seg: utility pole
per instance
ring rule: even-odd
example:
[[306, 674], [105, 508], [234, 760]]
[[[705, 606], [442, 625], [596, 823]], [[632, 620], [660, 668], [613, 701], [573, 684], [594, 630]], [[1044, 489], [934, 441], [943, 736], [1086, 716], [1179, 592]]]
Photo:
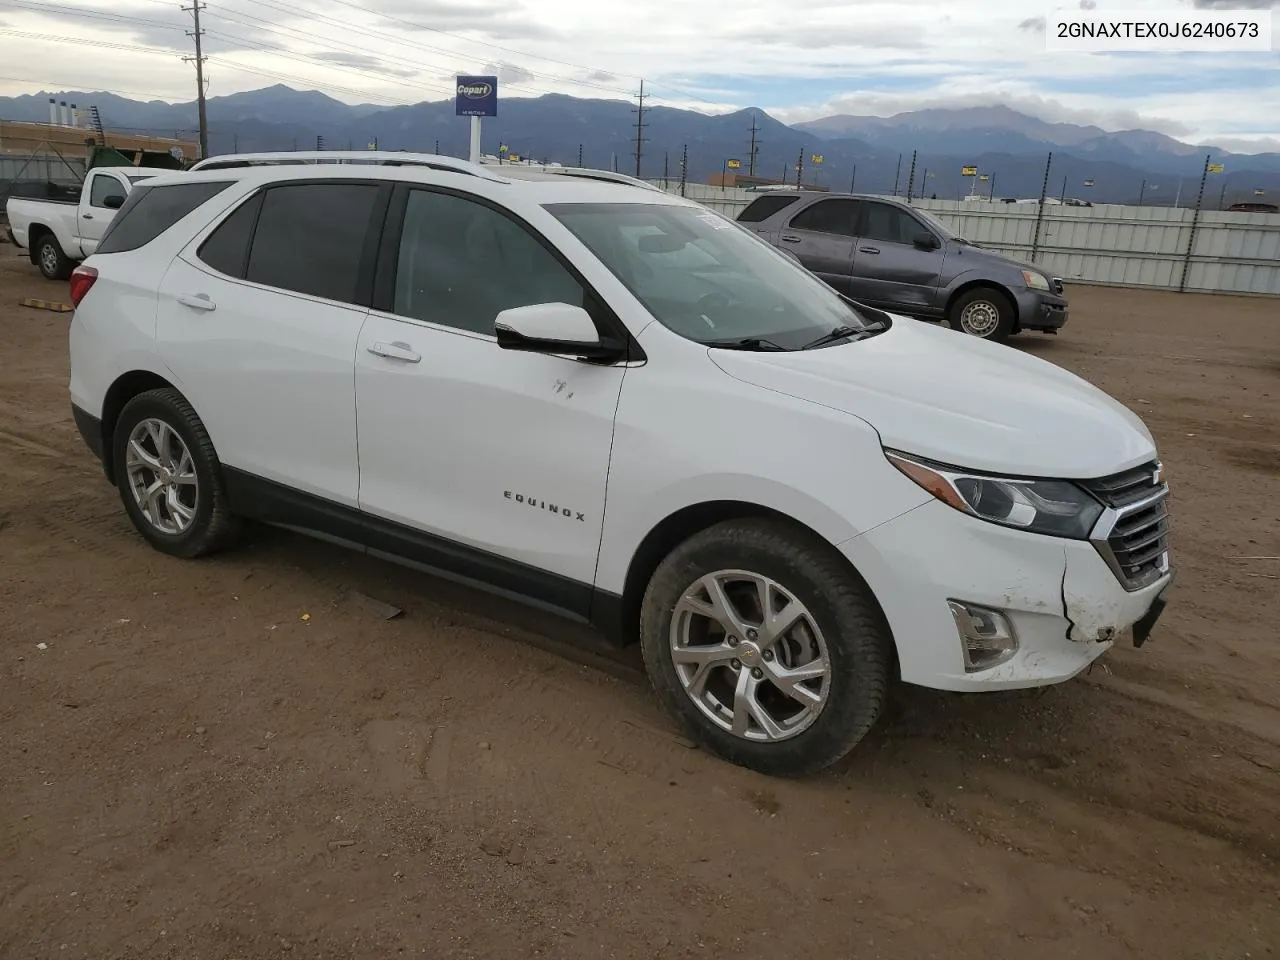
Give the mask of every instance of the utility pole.
[[913, 151], [906, 197], [909, 204], [913, 194], [917, 152]]
[[1063, 180], [1063, 184], [1061, 193], [1060, 198], [1060, 203], [1065, 202], [1065, 196], [1067, 188], [1067, 183], [1068, 179], [1067, 175], [1064, 175]]
[[635, 111], [636, 115], [635, 150], [634, 154], [635, 162], [635, 178], [641, 178], [641, 168], [643, 144], [647, 138], [643, 138], [643, 130], [647, 125], [644, 121], [645, 104], [644, 82], [642, 77], [638, 95], [638, 105]]
[[583, 155], [583, 144], [580, 143], [578, 149], [578, 168], [584, 168]]
[[204, 32], [200, 25], [200, 13], [205, 5], [199, 0], [193, 0], [193, 6], [181, 8], [193, 14], [193, 31], [186, 31], [186, 35], [194, 39], [195, 47], [195, 56], [182, 58], [188, 62], [194, 62], [196, 71], [200, 159], [208, 157], [208, 136], [206, 106], [205, 85], [203, 70], [206, 59], [202, 52], [202, 39]]
[[856, 179], [857, 165], [853, 164], [851, 179], [850, 193], [854, 193], [855, 183], [856, 185]]
[[1140, 207], [1143, 205], [1143, 200], [1145, 192], [1147, 180], [1144, 178], [1141, 183], [1139, 196], [1137, 206]]
[[757, 119], [753, 113], [752, 124], [750, 131], [751, 135], [748, 158], [749, 162], [749, 175], [754, 177], [755, 171], [756, 160], [759, 148], [759, 143], [757, 139], [758, 128]]
[[664, 191], [667, 187], [669, 176], [669, 151], [664, 151], [663, 182]]
[[680, 166], [680, 194], [683, 198], [686, 194], [688, 155], [688, 148], [686, 143], [683, 148]]
[[797, 165], [796, 169], [797, 173], [796, 180], [797, 190], [802, 189], [802, 183], [804, 163], [804, 148], [802, 147], [799, 152]]
[[897, 197], [899, 188], [900, 177], [902, 158], [902, 153], [900, 153], [898, 158], [893, 192], [893, 196]]

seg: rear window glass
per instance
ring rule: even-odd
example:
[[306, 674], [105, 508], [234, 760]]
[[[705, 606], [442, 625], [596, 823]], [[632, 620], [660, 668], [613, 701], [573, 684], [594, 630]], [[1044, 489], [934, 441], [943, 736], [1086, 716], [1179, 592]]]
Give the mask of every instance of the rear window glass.
[[760, 222], [764, 220], [798, 200], [797, 196], [761, 196], [750, 203], [737, 217], [738, 222]]
[[220, 181], [151, 186], [144, 182], [135, 186], [109, 226], [96, 250], [100, 254], [131, 251], [144, 246], [199, 206], [231, 185], [232, 181]]

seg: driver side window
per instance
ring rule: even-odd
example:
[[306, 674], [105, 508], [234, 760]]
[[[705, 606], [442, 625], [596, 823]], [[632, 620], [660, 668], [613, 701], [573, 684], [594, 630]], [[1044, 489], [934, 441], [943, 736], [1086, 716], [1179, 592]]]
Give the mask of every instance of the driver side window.
[[393, 306], [394, 314], [493, 336], [495, 317], [504, 309], [554, 302], [586, 307], [583, 287], [545, 246], [522, 225], [489, 206], [463, 197], [426, 190], [412, 190], [408, 196], [398, 255]]

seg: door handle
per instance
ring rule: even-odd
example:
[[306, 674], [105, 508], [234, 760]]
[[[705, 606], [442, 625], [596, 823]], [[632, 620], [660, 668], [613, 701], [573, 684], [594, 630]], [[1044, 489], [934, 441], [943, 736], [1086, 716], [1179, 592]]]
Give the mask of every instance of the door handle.
[[93, 215], [89, 213], [84, 213], [86, 214], [82, 214], [83, 219], [85, 219], [89, 220], [93, 219]]
[[176, 300], [180, 304], [193, 309], [203, 311], [212, 311], [216, 309], [216, 305], [210, 298], [208, 294], [200, 293], [201, 294], [179, 295]]
[[802, 238], [800, 237], [788, 235], [782, 235], [780, 239], [785, 242], [792, 243], [797, 243], [802, 242]]
[[859, 252], [871, 254], [878, 254], [881, 252], [879, 248], [871, 247], [859, 247]]
[[406, 343], [398, 341], [390, 343], [378, 341], [367, 347], [368, 353], [389, 359], [394, 359], [417, 364], [421, 359], [421, 355], [415, 351]]

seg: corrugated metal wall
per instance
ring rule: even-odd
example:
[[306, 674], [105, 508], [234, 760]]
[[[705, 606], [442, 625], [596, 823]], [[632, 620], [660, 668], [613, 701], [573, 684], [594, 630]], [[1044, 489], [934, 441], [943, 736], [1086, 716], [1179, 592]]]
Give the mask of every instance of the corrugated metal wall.
[[[1115, 205], [1088, 207], [1045, 205], [1035, 262], [1068, 281], [1166, 289], [1178, 289], [1190, 236], [1193, 210]], [[1280, 214], [1201, 212], [1185, 286], [1188, 291], [1280, 296]], [[972, 241], [1021, 260], [1031, 260], [1038, 205], [942, 200], [915, 200], [913, 206], [929, 212], [953, 231]], [[686, 184], [686, 195], [732, 218], [760, 193], [738, 189], [727, 189], [701, 184]], [[679, 193], [679, 183], [673, 180], [664, 186], [670, 192]]]

